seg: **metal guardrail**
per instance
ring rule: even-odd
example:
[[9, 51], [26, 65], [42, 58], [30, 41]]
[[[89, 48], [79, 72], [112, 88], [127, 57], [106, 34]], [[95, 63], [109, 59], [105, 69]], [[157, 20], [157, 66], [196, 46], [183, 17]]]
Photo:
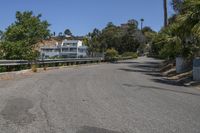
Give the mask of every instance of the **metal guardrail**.
[[[38, 64], [47, 64], [62, 63], [82, 63], [87, 62], [85, 63], [90, 62], [99, 62], [105, 60], [102, 58], [68, 58], [66, 59], [46, 59], [44, 60], [40, 59], [35, 62]], [[0, 66], [14, 66], [27, 65], [35, 63], [33, 61], [21, 60], [0, 60]]]

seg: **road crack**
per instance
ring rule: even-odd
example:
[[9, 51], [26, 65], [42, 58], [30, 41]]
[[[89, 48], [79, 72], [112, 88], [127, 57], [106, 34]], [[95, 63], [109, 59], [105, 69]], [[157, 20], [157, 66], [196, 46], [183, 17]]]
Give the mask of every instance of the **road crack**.
[[40, 108], [44, 114], [44, 116], [46, 120], [47, 128], [48, 126], [50, 131], [46, 131], [47, 133], [51, 132], [49, 133], [54, 133], [54, 129], [53, 126], [50, 121], [50, 117], [49, 117], [48, 113], [43, 104], [44, 104], [44, 98], [42, 98], [40, 104]]

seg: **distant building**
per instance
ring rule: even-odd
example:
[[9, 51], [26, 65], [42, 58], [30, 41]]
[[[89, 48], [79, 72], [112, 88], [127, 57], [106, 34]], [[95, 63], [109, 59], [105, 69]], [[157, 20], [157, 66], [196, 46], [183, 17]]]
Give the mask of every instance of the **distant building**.
[[44, 46], [40, 47], [40, 53], [42, 58], [50, 58], [55, 57], [72, 58], [82, 58], [87, 57], [87, 46], [84, 46], [82, 41], [78, 40], [64, 40], [60, 45], [57, 41], [56, 44], [49, 46]]

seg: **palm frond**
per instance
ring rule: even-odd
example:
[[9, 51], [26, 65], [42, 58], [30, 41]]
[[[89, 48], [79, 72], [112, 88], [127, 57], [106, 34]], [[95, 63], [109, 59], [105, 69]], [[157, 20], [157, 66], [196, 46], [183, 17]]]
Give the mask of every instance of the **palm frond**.
[[195, 25], [194, 26], [192, 29], [193, 34], [197, 37], [200, 38], [200, 22]]

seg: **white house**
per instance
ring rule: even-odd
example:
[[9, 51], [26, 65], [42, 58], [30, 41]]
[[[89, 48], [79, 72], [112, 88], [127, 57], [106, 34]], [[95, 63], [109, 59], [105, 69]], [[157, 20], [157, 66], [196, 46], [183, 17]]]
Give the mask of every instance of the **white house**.
[[56, 57], [71, 58], [82, 58], [87, 57], [87, 46], [84, 46], [82, 41], [78, 40], [65, 40], [60, 44], [57, 43], [53, 46], [45, 46], [40, 48], [41, 57], [44, 58]]

